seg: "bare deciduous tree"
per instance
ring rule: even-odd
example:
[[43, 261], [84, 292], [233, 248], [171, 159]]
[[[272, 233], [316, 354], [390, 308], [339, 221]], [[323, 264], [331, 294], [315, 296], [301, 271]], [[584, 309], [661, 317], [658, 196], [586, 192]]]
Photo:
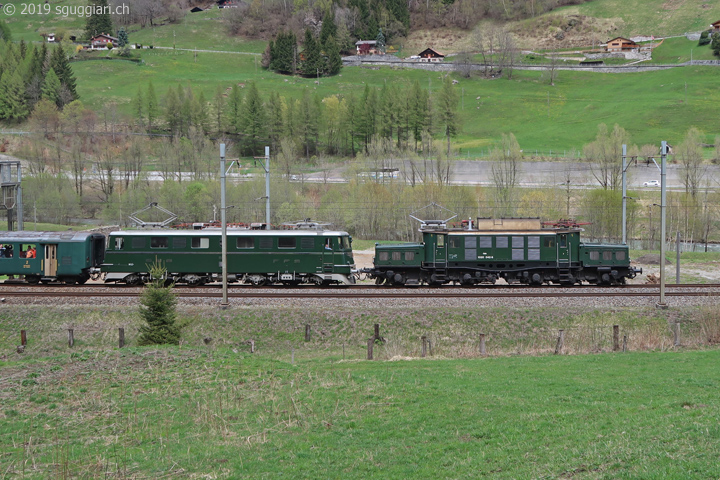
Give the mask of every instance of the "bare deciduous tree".
[[514, 191], [519, 182], [519, 163], [522, 156], [522, 152], [516, 139], [513, 133], [508, 135], [502, 134], [500, 145], [495, 148], [491, 153], [490, 158], [493, 162], [491, 168], [493, 185], [496, 192], [495, 197], [496, 216], [506, 216], [514, 214], [514, 208], [513, 203]]
[[586, 159], [591, 165], [591, 172], [602, 188], [606, 190], [608, 189], [617, 190], [621, 184], [622, 166], [621, 160], [622, 156], [622, 144], [629, 144], [629, 136], [623, 128], [616, 124], [610, 133], [605, 124], [598, 125], [598, 132], [596, 140], [584, 146], [584, 154]]
[[680, 163], [680, 174], [686, 193], [690, 194], [693, 198], [696, 198], [699, 190], [701, 181], [705, 174], [706, 168], [703, 167], [703, 156], [701, 144], [701, 133], [696, 127], [691, 127], [688, 131], [684, 140], [678, 148], [676, 156]]

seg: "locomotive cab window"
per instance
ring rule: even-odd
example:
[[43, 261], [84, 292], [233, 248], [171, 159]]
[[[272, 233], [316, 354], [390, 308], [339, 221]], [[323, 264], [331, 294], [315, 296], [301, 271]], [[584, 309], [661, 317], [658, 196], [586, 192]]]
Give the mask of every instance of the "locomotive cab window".
[[379, 261], [388, 261], [389, 259], [389, 252], [385, 251], [383, 251], [379, 253]]
[[566, 235], [560, 235], [559, 238], [559, 248], [567, 248], [567, 239]]
[[408, 261], [414, 261], [415, 252], [406, 252], [405, 255], [405, 260]]
[[600, 252], [598, 251], [590, 251], [589, 253], [589, 257], [591, 261], [599, 261], [600, 257]]
[[459, 248], [463, 247], [462, 241], [462, 237], [454, 236], [453, 236], [448, 239], [448, 244], [450, 248]]
[[124, 246], [124, 237], [116, 237], [115, 240], [115, 250], [122, 250]]
[[615, 253], [615, 256], [616, 260], [620, 261], [624, 261], [626, 258], [625, 252], [623, 251], [619, 251]]
[[209, 238], [205, 237], [192, 237], [191, 247], [195, 249], [200, 248], [209, 248]]
[[438, 235], [437, 238], [437, 247], [444, 247], [445, 243], [445, 237], [442, 235]]
[[165, 249], [168, 248], [168, 238], [166, 237], [151, 237], [151, 248], [161, 248]]
[[253, 249], [254, 247], [254, 237], [237, 237], [236, 242], [236, 248], [239, 249]]
[[604, 251], [603, 254], [603, 259], [604, 261], [608, 261], [612, 260], [612, 256], [613, 256], [611, 251]]
[[296, 248], [296, 238], [294, 237], [279, 237], [278, 240], [278, 248], [292, 249]]
[[543, 246], [546, 248], [554, 248], [555, 246], [555, 241], [554, 237], [549, 237], [549, 236], [543, 238]]
[[350, 248], [348, 237], [338, 237], [338, 240], [339, 248], [343, 250], [346, 250]]
[[398, 251], [394, 251], [396, 252], [392, 252], [392, 260], [395, 261], [400, 261], [402, 253]]

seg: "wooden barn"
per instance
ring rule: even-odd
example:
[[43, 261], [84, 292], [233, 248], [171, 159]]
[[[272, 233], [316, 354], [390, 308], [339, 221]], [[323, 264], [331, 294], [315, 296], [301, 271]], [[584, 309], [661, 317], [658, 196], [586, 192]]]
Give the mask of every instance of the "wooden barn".
[[357, 55], [365, 55], [374, 54], [378, 53], [376, 49], [376, 40], [361, 40], [356, 42]]

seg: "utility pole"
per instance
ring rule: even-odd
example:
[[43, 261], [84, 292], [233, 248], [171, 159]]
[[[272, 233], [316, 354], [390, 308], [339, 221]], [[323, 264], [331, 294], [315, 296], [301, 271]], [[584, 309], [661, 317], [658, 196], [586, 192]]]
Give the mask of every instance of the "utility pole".
[[[270, 229], [270, 172], [269, 163], [270, 157], [269, 150], [269, 146], [265, 146], [265, 157], [253, 157], [256, 159], [265, 159], [265, 164], [263, 168], [265, 172], [266, 188], [265, 196], [266, 204], [266, 229]], [[263, 199], [261, 197], [255, 200]]]
[[626, 180], [627, 162], [627, 145], [623, 143], [622, 148], [622, 244], [625, 245], [627, 244], [627, 218], [626, 214], [627, 210], [627, 184]]
[[665, 265], [666, 261], [665, 257], [666, 243], [666, 170], [667, 142], [662, 140], [661, 145], [661, 217], [660, 272], [660, 300], [656, 307], [660, 309], [667, 309], [668, 307], [665, 301]]
[[222, 226], [221, 249], [222, 279], [222, 295], [221, 308], [226, 308], [229, 306], [227, 292], [227, 241], [226, 204], [226, 173], [225, 150], [225, 145], [223, 142], [220, 146], [220, 169], [221, 191], [221, 228]]

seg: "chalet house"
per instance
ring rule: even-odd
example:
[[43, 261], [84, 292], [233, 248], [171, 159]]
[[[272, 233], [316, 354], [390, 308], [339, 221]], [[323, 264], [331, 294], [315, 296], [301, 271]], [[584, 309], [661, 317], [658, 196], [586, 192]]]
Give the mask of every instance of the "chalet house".
[[617, 37], [607, 42], [606, 49], [609, 52], [621, 52], [623, 51], [639, 49], [641, 47], [631, 40], [621, 37]]
[[375, 54], [379, 53], [375, 47], [377, 42], [374, 40], [361, 40], [356, 42], [357, 55], [366, 55]]
[[720, 20], [718, 20], [710, 25], [710, 27], [713, 33], [718, 32], [720, 32]]
[[109, 35], [103, 33], [94, 37], [90, 41], [90, 49], [106, 49], [108, 44], [110, 42], [114, 48], [118, 45], [118, 39]]
[[431, 48], [427, 48], [418, 54], [419, 59], [420, 57], [420, 62], [440, 62], [444, 60], [445, 55], [440, 53], [435, 50]]

